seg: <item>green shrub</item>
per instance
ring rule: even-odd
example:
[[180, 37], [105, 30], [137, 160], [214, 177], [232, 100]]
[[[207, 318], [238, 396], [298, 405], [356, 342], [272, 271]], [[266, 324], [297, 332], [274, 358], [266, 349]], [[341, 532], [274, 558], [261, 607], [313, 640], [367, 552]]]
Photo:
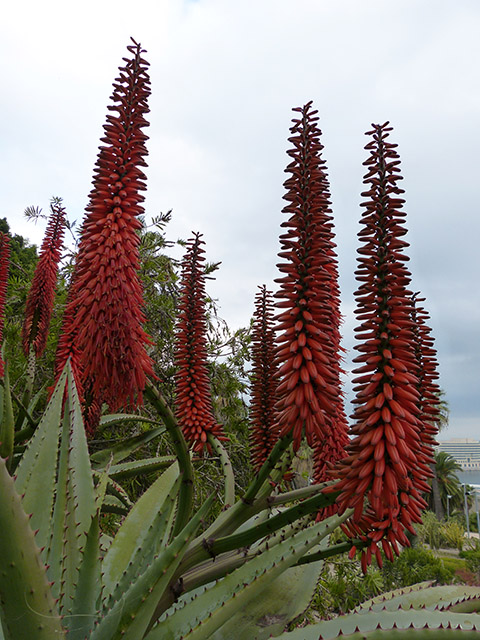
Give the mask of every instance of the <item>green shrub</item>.
[[452, 582], [456, 570], [442, 560], [444, 559], [436, 557], [432, 551], [420, 546], [404, 549], [398, 558], [392, 563], [386, 562], [383, 569], [383, 573], [385, 586], [385, 590], [389, 590], [411, 585], [428, 580], [433, 580], [441, 584]]

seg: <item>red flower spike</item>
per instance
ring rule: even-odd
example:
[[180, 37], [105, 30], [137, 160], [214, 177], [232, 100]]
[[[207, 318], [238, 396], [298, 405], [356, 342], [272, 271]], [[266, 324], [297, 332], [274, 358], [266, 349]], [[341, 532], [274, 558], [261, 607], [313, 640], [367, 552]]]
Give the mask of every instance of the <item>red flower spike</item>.
[[[148, 376], [153, 375], [152, 363], [145, 349], [150, 340], [142, 327], [144, 321], [142, 287], [137, 273], [139, 265], [138, 248], [139, 241], [138, 230], [141, 226], [138, 216], [143, 213], [141, 191], [145, 190], [145, 176], [139, 167], [146, 166], [144, 158], [147, 154], [145, 143], [147, 136], [141, 131], [148, 124], [144, 117], [148, 112], [147, 100], [150, 94], [150, 83], [147, 71], [148, 64], [142, 57], [143, 49], [135, 42], [127, 48], [131, 54], [115, 82], [110, 111], [98, 157], [86, 217], [82, 229], [79, 250], [64, 321], [64, 326], [57, 352], [56, 372], [58, 376], [69, 357], [80, 378], [79, 383], [93, 404], [107, 403], [112, 412], [126, 406], [136, 406], [142, 402], [142, 394]], [[84, 405], [85, 416], [99, 414], [98, 409], [92, 412]], [[87, 428], [92, 434], [97, 424], [88, 424]]]
[[273, 324], [273, 309], [272, 294], [263, 285], [256, 297], [254, 319], [252, 330], [252, 367], [251, 390], [250, 418], [251, 426], [250, 436], [252, 465], [255, 472], [259, 470], [268, 456], [278, 438], [278, 428], [274, 418], [274, 408], [276, 400], [276, 385], [275, 342]]
[[39, 358], [45, 350], [53, 307], [55, 295], [55, 290], [65, 228], [65, 209], [55, 200], [51, 205], [51, 214], [49, 219], [36, 268], [26, 304], [25, 318], [22, 330], [22, 341], [23, 351], [27, 357], [33, 348], [36, 358]]
[[206, 333], [204, 255], [203, 244], [200, 234], [195, 234], [193, 239], [187, 241], [187, 250], [182, 263], [181, 294], [179, 303], [175, 347], [175, 362], [178, 370], [175, 377], [176, 385], [176, 416], [181, 426], [186, 439], [196, 452], [202, 452], [206, 445], [210, 453], [211, 448], [207, 440], [209, 433], [222, 440], [226, 439], [214, 416], [211, 396], [207, 362], [207, 346]]
[[422, 381], [416, 350], [416, 326], [412, 317], [413, 305], [409, 289], [410, 275], [405, 265], [408, 258], [402, 253], [407, 243], [400, 239], [406, 232], [403, 223], [405, 214], [401, 211], [403, 190], [396, 184], [400, 180], [398, 155], [393, 144], [386, 142], [391, 129], [386, 122], [369, 133], [374, 139], [365, 147], [372, 153], [365, 163], [369, 169], [364, 179], [368, 189], [362, 194], [366, 199], [363, 205], [360, 257], [356, 274], [361, 284], [356, 292], [358, 325], [356, 338], [362, 343], [355, 348], [361, 354], [354, 360], [361, 365], [354, 373], [360, 374], [354, 380], [356, 393], [353, 431], [355, 435], [348, 447], [349, 458], [339, 464], [339, 481], [334, 488], [341, 491], [337, 504], [340, 513], [349, 507], [355, 508], [353, 518], [347, 527], [352, 536], [371, 541], [370, 552], [363, 555], [365, 567], [380, 544], [389, 559], [398, 553], [397, 543], [409, 544], [404, 531], [411, 531], [411, 522], [418, 522], [425, 503], [418, 492], [423, 491], [428, 468], [424, 463], [425, 452], [421, 434], [426, 429], [421, 407]]
[[431, 330], [428, 325], [429, 319], [428, 313], [419, 303], [425, 302], [425, 298], [419, 298], [418, 293], [412, 296], [413, 305], [412, 314], [412, 319], [414, 323], [415, 347], [415, 353], [419, 370], [418, 376], [419, 380], [417, 387], [418, 399], [417, 403], [421, 412], [421, 418], [424, 428], [420, 431], [421, 449], [419, 453], [424, 463], [428, 465], [434, 464], [434, 447], [436, 443], [435, 438], [438, 432], [438, 424], [440, 420], [440, 412], [439, 408], [441, 391], [439, 385], [435, 382], [438, 378], [436, 352], [434, 348], [434, 340], [431, 334]]
[[[5, 316], [5, 311], [7, 288], [10, 257], [10, 240], [7, 234], [0, 233], [0, 346], [2, 345], [3, 339], [3, 332]], [[0, 377], [4, 377], [4, 363], [0, 354]]]
[[344, 456], [344, 444], [348, 441], [343, 406], [343, 394], [340, 387], [339, 328], [340, 320], [338, 278], [328, 182], [324, 162], [321, 158], [322, 145], [319, 140], [321, 133], [317, 125], [318, 117], [309, 103], [302, 108], [293, 109], [301, 114], [298, 119], [294, 119], [289, 140], [294, 146], [288, 153], [292, 159], [286, 170], [290, 175], [284, 185], [287, 190], [284, 198], [289, 203], [283, 210], [290, 218], [281, 224], [285, 231], [280, 237], [281, 247], [279, 268], [283, 276], [276, 281], [280, 284], [276, 305], [280, 310], [277, 320], [277, 330], [282, 333], [277, 339], [277, 361], [279, 366], [276, 413], [281, 436], [293, 431], [294, 450], [298, 450], [304, 432], [308, 443], [316, 449], [316, 481], [322, 480], [328, 464]]

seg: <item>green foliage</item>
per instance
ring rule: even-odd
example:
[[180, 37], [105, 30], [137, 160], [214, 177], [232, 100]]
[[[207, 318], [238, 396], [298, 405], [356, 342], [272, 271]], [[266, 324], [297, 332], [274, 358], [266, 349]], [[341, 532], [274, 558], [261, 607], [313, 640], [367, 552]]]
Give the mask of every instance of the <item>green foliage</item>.
[[[17, 468], [15, 481], [8, 475], [3, 459], [0, 465], [0, 504], [3, 548], [9, 552], [0, 554], [1, 619], [5, 638], [20, 638], [25, 628], [33, 636], [99, 640], [156, 638], [185, 636], [198, 639], [231, 637], [231, 631], [220, 631], [238, 615], [238, 626], [242, 626], [245, 606], [273, 588], [271, 602], [281, 621], [299, 613], [298, 606], [307, 606], [301, 597], [293, 607], [287, 598], [282, 605], [274, 588], [275, 580], [312, 550], [321, 553], [321, 543], [349, 514], [334, 516], [316, 524], [310, 523], [318, 509], [331, 503], [335, 496], [323, 496], [320, 485], [280, 497], [282, 507], [273, 511], [275, 500], [270, 494], [285, 470], [280, 456], [288, 454], [289, 439], [275, 450], [248, 490], [249, 500], [241, 499], [220, 514], [206, 531], [195, 538], [196, 529], [208, 526], [213, 497], [193, 512], [185, 493], [191, 491], [184, 481], [188, 476], [189, 456], [180, 429], [158, 395], [151, 396], [172, 438], [179, 462], [169, 467], [133, 505], [126, 499], [127, 516], [121, 523], [110, 522], [109, 536], [102, 535], [99, 527], [101, 506], [108, 502], [108, 488], [116, 485], [109, 475], [114, 459], [117, 465], [144, 437], [111, 448], [108, 464], [104, 456], [96, 454], [97, 471], [92, 473], [78, 395], [68, 363]], [[292, 574], [287, 587], [297, 584], [305, 599], [307, 585], [316, 579], [307, 563]], [[174, 605], [174, 594], [183, 594], [188, 604], [184, 612]], [[248, 623], [254, 625], [266, 615], [263, 607], [258, 607], [257, 618]], [[197, 589], [215, 579], [216, 586], [198, 593]], [[104, 425], [112, 425], [122, 417], [103, 418]], [[302, 503], [283, 506], [304, 496]], [[117, 499], [122, 497], [121, 487], [117, 487]], [[42, 635], [35, 636], [34, 629], [42, 629]], [[259, 513], [259, 522], [250, 520]], [[156, 622], [164, 612], [168, 617]], [[108, 548], [101, 550], [101, 539]]]
[[[445, 513], [449, 511], [451, 515], [456, 510], [461, 510], [463, 503], [463, 488], [458, 477], [456, 472], [461, 470], [461, 467], [451, 455], [443, 451], [436, 451], [434, 455], [435, 457], [435, 470], [441, 502]], [[429, 509], [434, 509], [433, 500], [433, 493], [429, 493], [428, 496]], [[448, 510], [447, 507], [447, 496], [451, 496], [448, 499]]]
[[460, 557], [465, 559], [468, 570], [472, 572], [476, 576], [477, 582], [480, 582], [480, 546], [477, 540], [474, 548], [466, 550], [460, 552]]
[[425, 581], [432, 580], [440, 584], [447, 584], [453, 580], [454, 572], [450, 567], [446, 566], [441, 558], [436, 557], [432, 551], [421, 546], [415, 546], [413, 547], [404, 549], [398, 558], [392, 563], [387, 561], [384, 565], [383, 571], [384, 585], [387, 590], [412, 585], [416, 583]]
[[417, 526], [417, 533], [419, 542], [428, 545], [433, 549], [446, 548], [462, 549], [465, 543], [465, 530], [464, 523], [461, 519], [455, 517], [446, 522], [440, 522], [434, 513], [428, 511], [423, 514], [422, 523]]
[[349, 560], [348, 556], [344, 555], [325, 565], [320, 575], [317, 592], [312, 604], [312, 609], [322, 618], [328, 618], [333, 615], [346, 613], [365, 600], [381, 592], [385, 588], [380, 570], [369, 567], [367, 574], [363, 574], [359, 562]]

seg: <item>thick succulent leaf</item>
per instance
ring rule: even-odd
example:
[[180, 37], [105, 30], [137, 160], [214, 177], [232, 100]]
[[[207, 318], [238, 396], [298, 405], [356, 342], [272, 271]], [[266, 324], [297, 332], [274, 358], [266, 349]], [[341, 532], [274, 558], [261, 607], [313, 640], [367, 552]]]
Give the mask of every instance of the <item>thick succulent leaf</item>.
[[106, 493], [117, 498], [125, 507], [128, 510], [134, 505], [124, 488], [114, 480], [110, 476], [107, 484]]
[[[465, 601], [467, 599], [476, 599], [480, 598], [480, 587], [464, 585], [441, 585], [437, 586], [428, 586], [421, 589], [408, 591], [403, 593], [398, 593], [390, 598], [388, 593], [382, 602], [382, 596], [377, 597], [376, 602], [370, 604], [368, 611], [397, 611], [399, 608], [406, 609], [412, 608], [417, 609], [423, 608], [430, 609], [447, 609], [452, 606]], [[366, 607], [362, 605], [364, 611]]]
[[374, 605], [381, 603], [383, 603], [396, 597], [419, 591], [431, 587], [434, 583], [434, 581], [426, 581], [419, 583], [380, 594], [362, 603], [352, 610], [352, 612], [359, 612], [370, 609]]
[[101, 592], [101, 568], [99, 544], [100, 531], [99, 526], [99, 515], [98, 510], [92, 519], [90, 528], [86, 538], [85, 546], [82, 553], [78, 576], [78, 580], [75, 591], [71, 611], [71, 615], [67, 621], [68, 635], [68, 640], [84, 640], [92, 630], [97, 617], [97, 605]]
[[168, 546], [162, 549], [142, 575], [134, 581], [96, 627], [91, 635], [90, 640], [138, 640], [144, 636], [157, 606], [158, 601], [169, 586], [169, 583], [181, 560], [202, 519], [211, 507], [214, 498], [209, 498], [193, 517], [188, 524], [174, 539]]
[[[111, 460], [113, 464], [119, 463], [142, 446], [166, 432], [164, 427], [158, 427], [151, 430], [118, 442], [110, 447], [107, 447], [91, 455], [91, 463], [93, 468], [98, 469], [104, 468]], [[146, 422], [158, 424], [158, 421], [154, 421], [149, 419], [145, 419], [135, 416], [137, 422]], [[118, 418], [117, 422], [121, 422]]]
[[162, 456], [156, 457], [146, 458], [134, 461], [113, 465], [110, 469], [109, 473], [110, 477], [116, 480], [131, 478], [136, 476], [153, 472], [171, 465], [177, 459], [173, 456]]
[[[147, 636], [147, 640], [163, 640], [181, 638], [192, 640], [205, 640], [210, 638], [238, 612], [246, 610], [255, 599], [261, 599], [268, 586], [280, 575], [294, 564], [350, 515], [350, 511], [340, 516], [334, 516], [295, 533], [283, 541], [253, 558], [206, 590], [188, 605], [188, 612], [172, 607], [167, 614]], [[230, 638], [219, 631], [215, 638]]]
[[71, 614], [70, 609], [74, 598], [82, 552], [93, 516], [96, 512], [95, 494], [80, 403], [69, 364], [66, 365], [68, 392], [64, 402], [64, 411], [58, 467], [58, 471], [52, 525], [52, 536], [48, 555], [49, 575], [54, 583], [52, 588], [55, 596], [60, 598], [60, 609], [63, 614]]
[[37, 546], [28, 516], [23, 508], [22, 501], [15, 488], [13, 480], [7, 470], [4, 459], [0, 458], [0, 605], [2, 611], [1, 617], [6, 640], [26, 638], [41, 640], [61, 639], [65, 636], [46, 574], [46, 569]]
[[32, 514], [31, 519], [31, 525], [33, 529], [38, 531], [36, 541], [40, 548], [46, 548], [50, 539], [52, 513], [56, 488], [55, 484], [56, 478], [59, 441], [62, 421], [62, 408], [64, 392], [68, 373], [64, 371], [60, 377], [38, 426], [33, 435], [16, 470], [15, 486], [18, 493], [23, 496], [23, 507], [28, 514]]
[[7, 467], [11, 469], [14, 441], [14, 420], [12, 402], [9, 380], [8, 367], [5, 362], [4, 372], [3, 385], [0, 385], [0, 456], [7, 459]]
[[480, 617], [476, 614], [463, 614], [412, 609], [408, 611], [401, 610], [394, 612], [389, 611], [379, 612], [354, 613], [278, 635], [278, 640], [332, 640], [339, 637], [351, 640], [388, 640], [392, 638], [425, 639], [439, 640], [459, 637], [459, 640], [468, 640], [477, 638], [480, 630]]
[[110, 495], [106, 495], [103, 500], [101, 509], [102, 513], [110, 513], [118, 515], [125, 516], [128, 514], [129, 509], [125, 507], [124, 503], [115, 496]]
[[212, 640], [223, 640], [227, 638], [235, 638], [235, 640], [266, 640], [281, 633], [287, 624], [303, 613], [308, 607], [314, 596], [323, 561], [318, 561], [307, 565], [289, 568], [266, 587], [262, 592], [262, 596], [250, 603], [247, 607], [236, 614], [212, 635]]
[[123, 423], [139, 423], [156, 424], [160, 424], [158, 420], [143, 416], [134, 414], [108, 414], [100, 418], [99, 427], [101, 429], [106, 427], [115, 425]]
[[[167, 526], [169, 518], [179, 486], [178, 482], [179, 474], [178, 465], [175, 463], [168, 469], [149, 487], [135, 504], [121, 525], [103, 560], [102, 570], [104, 578], [105, 592], [106, 597], [112, 595], [124, 574], [131, 581], [139, 569], [138, 562], [133, 563], [139, 549], [146, 547], [146, 540], [155, 536], [157, 540], [162, 540], [164, 533], [163, 528]], [[154, 522], [156, 527], [152, 529]], [[151, 552], [155, 553], [155, 547]]]

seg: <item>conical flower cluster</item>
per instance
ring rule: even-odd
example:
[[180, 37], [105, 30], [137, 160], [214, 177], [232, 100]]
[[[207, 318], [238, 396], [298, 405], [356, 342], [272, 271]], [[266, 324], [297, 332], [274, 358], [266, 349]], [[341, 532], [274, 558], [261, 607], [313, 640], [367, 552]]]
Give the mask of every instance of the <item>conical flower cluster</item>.
[[[0, 348], [3, 342], [3, 332], [5, 317], [5, 310], [9, 268], [10, 254], [10, 240], [7, 234], [4, 233], [0, 233]], [[0, 377], [4, 377], [4, 363], [0, 354]]]
[[274, 417], [274, 408], [276, 400], [276, 383], [275, 342], [272, 295], [263, 284], [256, 296], [251, 348], [252, 360], [250, 419], [251, 424], [250, 439], [252, 464], [254, 471], [258, 471], [265, 461], [278, 438], [278, 430]]
[[177, 328], [175, 342], [175, 362], [177, 367], [176, 380], [176, 416], [186, 439], [196, 452], [203, 452], [205, 445], [210, 452], [208, 433], [220, 439], [225, 439], [221, 426], [217, 423], [213, 411], [207, 362], [205, 271], [203, 242], [199, 233], [187, 242], [187, 250], [182, 263], [181, 292], [178, 311]]
[[363, 205], [360, 255], [356, 275], [360, 285], [356, 293], [358, 326], [356, 338], [361, 342], [355, 348], [361, 354], [353, 360], [360, 365], [355, 371], [354, 426], [351, 431], [355, 436], [348, 448], [349, 455], [340, 465], [340, 479], [334, 490], [342, 490], [337, 502], [340, 513], [349, 507], [354, 507], [354, 514], [347, 527], [347, 533], [370, 543], [362, 553], [362, 564], [365, 569], [374, 553], [380, 565], [382, 561], [379, 544], [389, 560], [399, 551], [398, 544], [409, 545], [406, 532], [415, 533], [412, 524], [421, 521], [420, 512], [426, 505], [420, 494], [428, 489], [426, 479], [430, 473], [428, 453], [421, 443], [421, 434], [425, 427], [420, 406], [420, 380], [415, 348], [415, 326], [412, 316], [413, 305], [409, 289], [410, 275], [404, 263], [408, 260], [403, 250], [409, 245], [401, 238], [405, 235], [402, 190], [397, 183], [402, 179], [399, 173], [399, 157], [394, 144], [386, 142], [391, 128], [387, 124], [374, 126], [368, 134], [373, 138], [366, 147], [371, 155], [364, 164], [369, 168], [363, 182], [369, 187], [362, 195], [366, 199]]
[[[81, 376], [80, 384], [83, 388], [86, 414], [90, 405], [98, 406], [93, 415], [98, 415], [102, 402], [107, 403], [111, 410], [140, 403], [147, 376], [154, 374], [151, 361], [145, 348], [150, 341], [142, 327], [144, 321], [142, 289], [138, 275], [139, 259], [138, 246], [140, 241], [138, 231], [142, 227], [138, 216], [143, 213], [141, 191], [145, 190], [145, 176], [140, 167], [145, 166], [147, 136], [141, 130], [148, 125], [144, 116], [149, 112], [147, 101], [150, 94], [150, 82], [141, 46], [135, 43], [127, 48], [131, 54], [115, 81], [110, 109], [113, 113], [108, 116], [98, 158], [85, 221], [82, 228], [80, 245], [64, 323], [64, 328], [57, 353], [57, 375], [61, 371], [68, 357], [72, 357], [74, 368]], [[97, 426], [90, 422], [90, 432]]]
[[440, 413], [439, 408], [441, 391], [437, 382], [439, 375], [437, 369], [438, 365], [434, 343], [429, 326], [429, 314], [421, 304], [425, 302], [425, 298], [419, 298], [416, 293], [411, 300], [413, 300], [412, 319], [414, 323], [415, 353], [418, 366], [418, 377], [419, 381], [417, 389], [419, 397], [420, 418], [424, 427], [420, 433], [420, 437], [423, 454], [429, 459], [433, 461], [436, 442], [435, 438], [438, 432], [438, 424], [440, 420]]
[[23, 351], [27, 357], [33, 348], [34, 356], [39, 358], [45, 350], [54, 302], [58, 271], [65, 229], [65, 210], [59, 202], [54, 201], [51, 205], [51, 212], [42, 244], [38, 261], [26, 304], [25, 318], [22, 330], [22, 341]]
[[304, 432], [309, 446], [317, 444], [330, 452], [342, 449], [346, 436], [342, 426], [337, 430], [342, 409], [342, 393], [339, 386], [340, 362], [338, 353], [340, 316], [338, 298], [338, 286], [333, 283], [337, 271], [332, 229], [328, 182], [321, 154], [323, 147], [319, 140], [321, 133], [317, 125], [316, 113], [309, 103], [302, 108], [293, 109], [301, 114], [298, 119], [294, 119], [289, 140], [294, 147], [288, 152], [292, 160], [285, 171], [290, 174], [284, 185], [288, 192], [283, 198], [289, 202], [283, 210], [290, 218], [281, 224], [285, 231], [280, 237], [281, 247], [279, 269], [284, 275], [276, 281], [281, 285], [276, 297], [276, 307], [280, 309], [276, 329], [280, 334], [277, 339], [277, 361], [279, 366], [278, 401], [276, 407], [276, 418], [282, 436], [293, 431], [294, 449], [298, 449]]

